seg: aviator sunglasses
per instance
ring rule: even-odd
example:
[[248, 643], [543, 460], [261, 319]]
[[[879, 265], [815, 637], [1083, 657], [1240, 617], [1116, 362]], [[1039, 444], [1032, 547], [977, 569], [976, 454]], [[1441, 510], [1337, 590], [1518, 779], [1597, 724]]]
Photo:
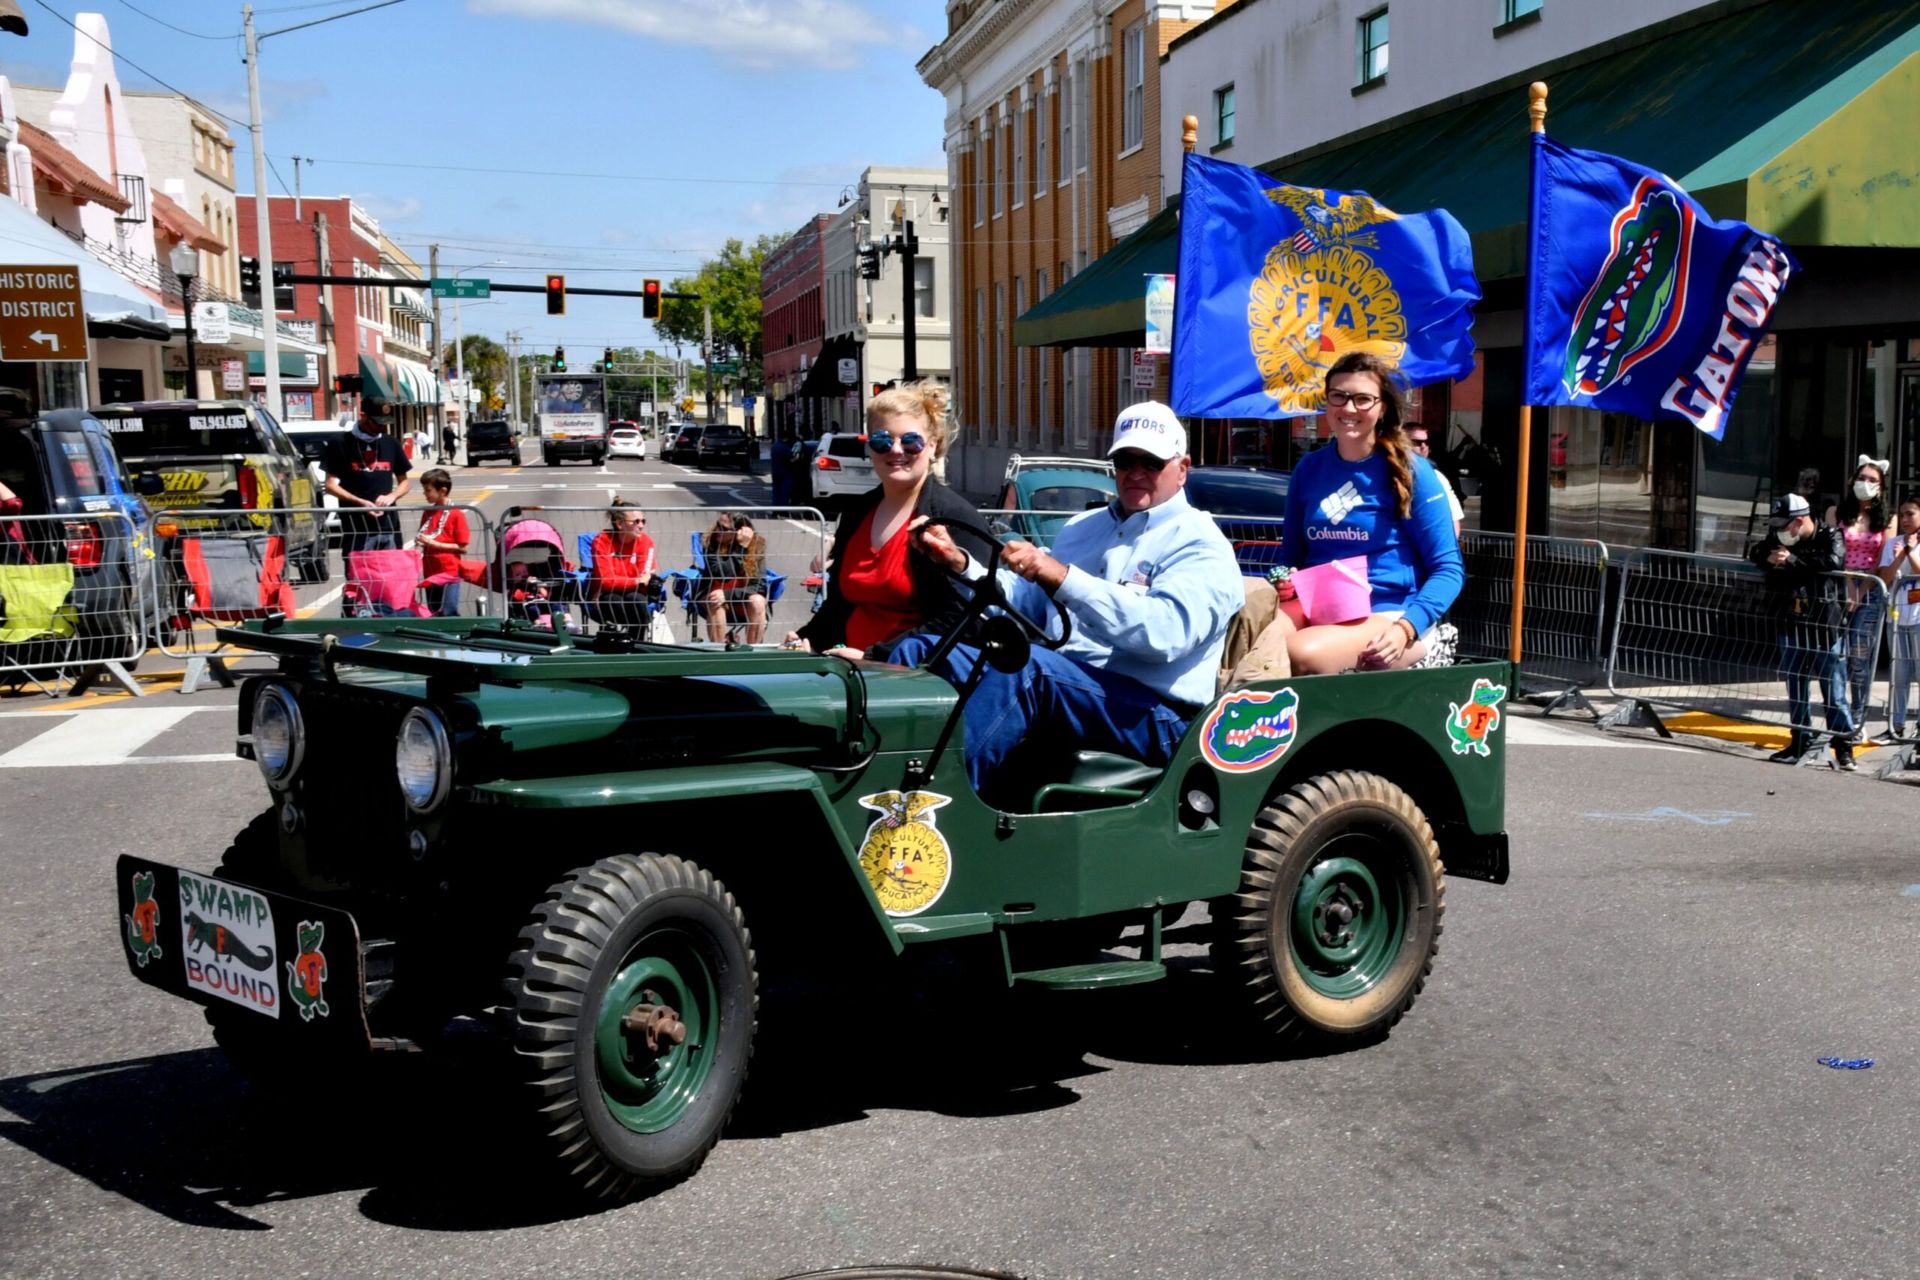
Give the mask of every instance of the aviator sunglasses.
[[[893, 448], [896, 438], [892, 433], [883, 430], [869, 433], [867, 440], [869, 449], [876, 455], [888, 454]], [[900, 448], [909, 456], [917, 455], [927, 448], [927, 442], [924, 436], [917, 432], [908, 431], [897, 437]]]

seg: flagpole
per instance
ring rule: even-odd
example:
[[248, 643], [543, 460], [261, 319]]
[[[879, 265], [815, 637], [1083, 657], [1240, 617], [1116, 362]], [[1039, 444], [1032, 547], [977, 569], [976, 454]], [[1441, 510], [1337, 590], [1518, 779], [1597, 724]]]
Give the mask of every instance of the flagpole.
[[[1519, 408], [1515, 546], [1512, 588], [1510, 660], [1517, 670], [1522, 660], [1524, 598], [1528, 527], [1528, 510], [1532, 405], [1523, 403]], [[1529, 87], [1529, 133], [1544, 134], [1547, 109], [1548, 88], [1545, 82], [1534, 82]], [[1527, 378], [1523, 370], [1523, 394]], [[1534, 283], [1529, 279], [1528, 288], [1530, 292]], [[1533, 231], [1529, 225], [1529, 239]]]
[[[1197, 146], [1199, 123], [1197, 115], [1184, 115], [1182, 122], [1182, 141], [1183, 155], [1194, 152]], [[1174, 353], [1170, 347], [1167, 356], [1168, 382], [1167, 400], [1172, 402], [1172, 380]], [[1205, 458], [1206, 428], [1204, 422], [1198, 434], [1199, 450], [1198, 465], [1204, 465]], [[1176, 309], [1179, 303], [1178, 284], [1176, 279], [1175, 294]]]

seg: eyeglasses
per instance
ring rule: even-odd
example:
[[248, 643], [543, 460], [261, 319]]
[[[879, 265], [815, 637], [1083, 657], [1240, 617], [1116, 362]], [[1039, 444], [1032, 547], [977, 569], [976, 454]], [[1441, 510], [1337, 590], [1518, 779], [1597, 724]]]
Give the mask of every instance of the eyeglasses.
[[1427, 437], [1421, 437], [1409, 437], [1409, 442], [1413, 447], [1423, 449], [1428, 448], [1431, 440]]
[[[869, 449], [876, 455], [882, 455], [890, 453], [897, 439], [892, 433], [883, 430], [869, 433], [867, 439]], [[921, 433], [909, 431], [897, 436], [898, 443], [903, 452], [910, 456], [916, 456], [927, 448], [927, 441]]]
[[1129, 451], [1113, 457], [1112, 462], [1117, 474], [1133, 470], [1144, 470], [1152, 474], [1159, 474], [1166, 466], [1168, 461], [1146, 453]]
[[621, 519], [620, 524], [629, 527], [645, 527], [647, 522], [644, 518], [634, 517], [629, 517]]
[[1370, 409], [1380, 402], [1381, 396], [1365, 393], [1351, 393], [1340, 390], [1329, 390], [1326, 395], [1329, 406], [1335, 408], [1350, 406], [1362, 412]]

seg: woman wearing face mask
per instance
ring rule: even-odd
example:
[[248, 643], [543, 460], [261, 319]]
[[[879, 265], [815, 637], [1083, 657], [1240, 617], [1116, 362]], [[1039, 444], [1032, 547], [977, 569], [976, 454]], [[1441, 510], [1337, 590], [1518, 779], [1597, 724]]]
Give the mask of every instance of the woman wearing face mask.
[[[1844, 569], [1865, 574], [1875, 574], [1880, 566], [1889, 523], [1888, 507], [1883, 496], [1888, 461], [1859, 456], [1850, 489], [1828, 513], [1827, 521], [1840, 529], [1845, 541]], [[1862, 740], [1872, 681], [1874, 644], [1886, 614], [1885, 600], [1866, 584], [1851, 580], [1848, 584], [1848, 613], [1847, 670], [1855, 741]]]
[[1891, 690], [1888, 712], [1890, 732], [1875, 741], [1883, 743], [1908, 737], [1908, 707], [1912, 690], [1920, 683], [1920, 497], [1908, 497], [1899, 504], [1895, 531], [1888, 537], [1878, 572], [1893, 594], [1894, 623], [1889, 633], [1892, 648], [1891, 669]]

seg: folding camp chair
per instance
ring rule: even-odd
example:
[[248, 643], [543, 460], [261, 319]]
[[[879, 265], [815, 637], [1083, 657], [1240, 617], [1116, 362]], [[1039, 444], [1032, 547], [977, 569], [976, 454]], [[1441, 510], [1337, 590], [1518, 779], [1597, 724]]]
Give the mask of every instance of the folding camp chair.
[[194, 652], [194, 622], [233, 623], [276, 615], [291, 617], [297, 612], [293, 589], [287, 579], [285, 540], [281, 535], [261, 534], [223, 537], [182, 537], [178, 544], [180, 569], [186, 580], [186, 595], [182, 610], [187, 629], [189, 656], [186, 660], [181, 693], [192, 694], [209, 671], [223, 687], [232, 687], [235, 681], [219, 648], [204, 656]]
[[347, 582], [343, 590], [343, 607], [348, 616], [384, 617], [399, 616], [429, 617], [432, 611], [417, 598], [424, 574], [422, 554], [416, 548], [353, 551], [347, 554]]
[[[605, 624], [592, 597], [592, 547], [599, 531], [587, 531], [576, 534], [579, 594], [586, 617], [598, 623]], [[671, 644], [673, 638], [664, 614], [666, 606], [664, 599], [649, 601], [646, 638], [649, 642]], [[679, 574], [684, 571], [663, 572], [656, 570], [656, 577], [677, 583]]]
[[[708, 577], [702, 532], [690, 531], [692, 567], [687, 570], [672, 572], [674, 594], [683, 600], [690, 634], [696, 637], [700, 634], [699, 628], [705, 621], [705, 602], [700, 593], [700, 584]], [[764, 570], [766, 580], [767, 618], [770, 625], [774, 615], [774, 605], [783, 597], [788, 575], [769, 568]], [[729, 617], [726, 635], [730, 642], [745, 624]]]
[[[75, 580], [71, 564], [30, 564], [0, 563], [0, 683], [15, 685], [28, 682], [47, 695], [55, 697], [78, 632], [78, 613], [70, 599]], [[54, 667], [53, 687], [34, 670]]]

